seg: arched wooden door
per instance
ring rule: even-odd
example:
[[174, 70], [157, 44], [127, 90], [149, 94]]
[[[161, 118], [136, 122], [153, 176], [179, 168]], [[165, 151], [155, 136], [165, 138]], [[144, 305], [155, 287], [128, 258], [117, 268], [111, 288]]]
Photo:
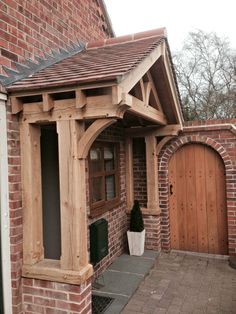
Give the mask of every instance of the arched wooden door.
[[216, 254], [228, 254], [227, 235], [226, 191], [225, 180], [225, 170], [223, 162], [219, 155], [215, 151], [208, 147], [200, 144], [188, 144], [179, 149], [172, 157], [169, 164], [169, 188], [170, 210], [170, 220], [171, 248], [173, 249], [197, 252], [202, 252]]

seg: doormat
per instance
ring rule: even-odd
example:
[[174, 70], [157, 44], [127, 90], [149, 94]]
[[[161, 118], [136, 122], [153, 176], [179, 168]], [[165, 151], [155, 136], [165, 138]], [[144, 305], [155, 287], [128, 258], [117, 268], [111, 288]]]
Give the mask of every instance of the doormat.
[[96, 295], [92, 295], [92, 314], [101, 314], [105, 312], [106, 310], [111, 304], [114, 300], [114, 298], [100, 296]]

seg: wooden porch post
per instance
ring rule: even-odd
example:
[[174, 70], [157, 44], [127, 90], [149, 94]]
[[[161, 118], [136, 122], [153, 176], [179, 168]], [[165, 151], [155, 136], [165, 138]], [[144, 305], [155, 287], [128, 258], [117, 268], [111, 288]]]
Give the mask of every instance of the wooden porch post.
[[148, 211], [157, 213], [160, 211], [159, 206], [158, 184], [158, 166], [156, 138], [155, 135], [149, 135], [145, 137], [146, 149], [146, 165], [147, 187], [147, 200], [148, 198], [147, 207]]
[[42, 215], [42, 204], [41, 181], [41, 176], [39, 175], [41, 172], [40, 140], [40, 127], [26, 123], [21, 123], [21, 140], [22, 164], [24, 205], [23, 220], [23, 228], [24, 232], [23, 237], [23, 262], [28, 265], [32, 265], [42, 260], [44, 256], [43, 248]]
[[131, 137], [127, 137], [125, 141], [125, 149], [126, 173], [126, 183], [127, 203], [127, 210], [131, 210], [134, 200], [134, 188], [133, 183], [134, 185], [133, 178], [133, 140]]
[[85, 159], [78, 159], [78, 143], [84, 132], [84, 125], [74, 120], [68, 121], [57, 121], [57, 126], [59, 149], [60, 186], [61, 219], [62, 248], [61, 261], [61, 269], [79, 270], [88, 264], [87, 239], [87, 225], [86, 202], [86, 192]]

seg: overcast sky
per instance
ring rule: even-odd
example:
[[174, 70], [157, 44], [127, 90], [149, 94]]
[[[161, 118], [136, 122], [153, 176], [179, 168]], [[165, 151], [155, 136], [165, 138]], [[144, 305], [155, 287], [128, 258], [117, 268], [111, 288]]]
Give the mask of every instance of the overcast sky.
[[207, 31], [214, 31], [220, 36], [228, 37], [231, 43], [232, 48], [236, 49], [236, 0], [200, 0], [196, 1], [186, 0], [105, 0], [106, 6], [112, 22], [113, 28], [117, 36], [134, 33], [161, 27], [166, 26], [168, 34], [168, 40], [172, 51], [176, 50], [181, 48], [183, 40], [189, 31], [200, 29]]

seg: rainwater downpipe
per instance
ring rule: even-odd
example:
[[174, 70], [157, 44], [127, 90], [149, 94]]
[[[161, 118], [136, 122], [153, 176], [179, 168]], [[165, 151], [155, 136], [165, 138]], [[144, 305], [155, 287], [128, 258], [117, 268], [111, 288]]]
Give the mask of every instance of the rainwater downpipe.
[[4, 93], [0, 93], [0, 228], [1, 254], [2, 278], [3, 302], [4, 314], [12, 314], [12, 301], [11, 278], [11, 273], [10, 250], [10, 240], [9, 207], [8, 184], [8, 164], [7, 141], [7, 126], [6, 103], [7, 97]]

